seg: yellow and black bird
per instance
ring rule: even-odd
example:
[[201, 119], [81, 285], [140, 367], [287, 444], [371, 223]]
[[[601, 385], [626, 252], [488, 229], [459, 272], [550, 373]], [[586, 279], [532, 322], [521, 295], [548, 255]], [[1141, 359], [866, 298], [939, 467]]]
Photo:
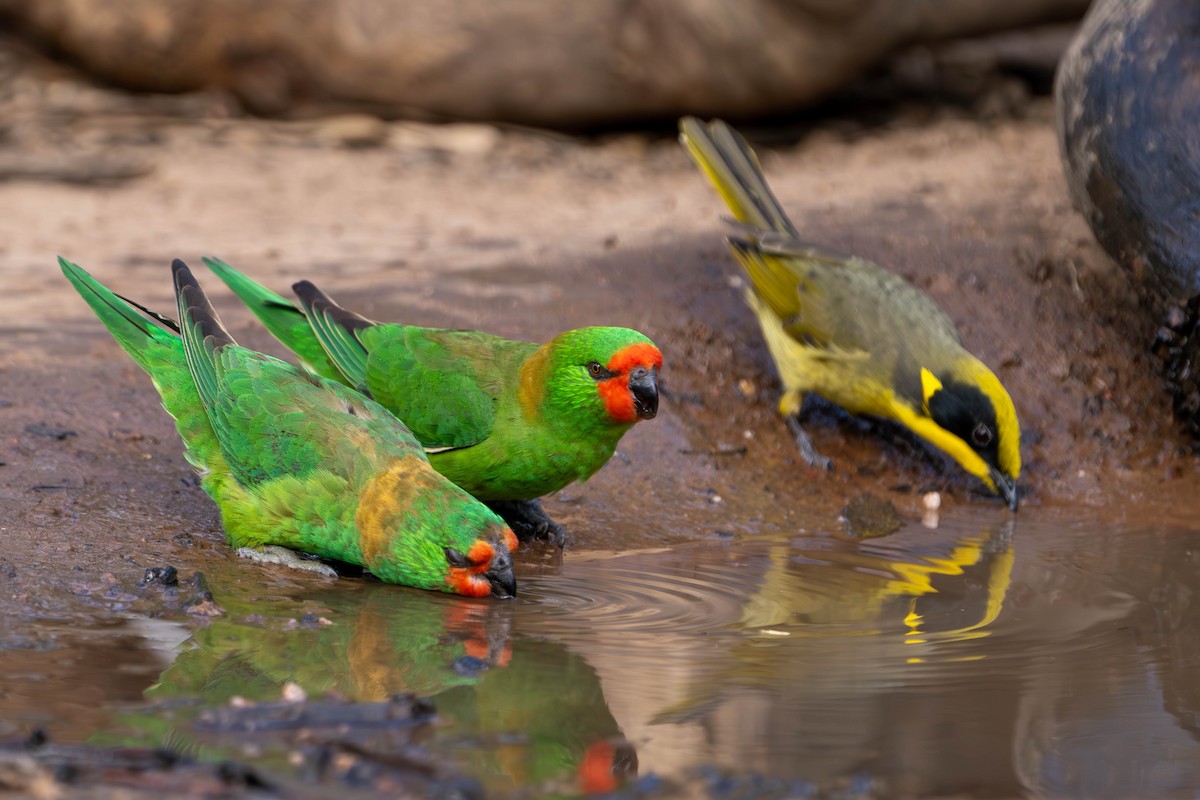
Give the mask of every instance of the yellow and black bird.
[[829, 465], [817, 452], [798, 421], [804, 394], [813, 391], [852, 413], [878, 416], [898, 423], [946, 453], [1016, 510], [1018, 503], [1017, 480], [1021, 471], [1019, 422], [1011, 398], [994, 373], [963, 347], [955, 326], [928, 296], [900, 277], [864, 259], [839, 255], [803, 241], [770, 190], [753, 151], [742, 137], [723, 121], [680, 120], [680, 141], [724, 199], [739, 224], [727, 243], [750, 279], [747, 300], [755, 312], [784, 388], [779, 405], [806, 461], [814, 465]]

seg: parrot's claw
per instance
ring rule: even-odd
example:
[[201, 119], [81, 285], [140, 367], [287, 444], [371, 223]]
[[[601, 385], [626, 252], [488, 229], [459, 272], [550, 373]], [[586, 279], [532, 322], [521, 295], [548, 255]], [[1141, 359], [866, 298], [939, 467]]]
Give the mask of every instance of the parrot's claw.
[[801, 457], [810, 467], [832, 472], [834, 468], [833, 461], [828, 457], [821, 455], [813, 443], [811, 438], [803, 428], [796, 416], [789, 416], [785, 419], [794, 437]]
[[516, 535], [519, 541], [542, 540], [553, 546], [564, 548], [569, 538], [565, 528], [552, 520], [543, 510], [539, 500], [527, 500], [525, 501], [493, 501], [486, 503], [493, 511], [502, 517]]
[[262, 563], [281, 565], [291, 568], [315, 573], [327, 577], [338, 578], [337, 572], [327, 565], [319, 561], [304, 558], [296, 552], [284, 547], [273, 545], [265, 545], [256, 548], [246, 547], [238, 548], [236, 555]]

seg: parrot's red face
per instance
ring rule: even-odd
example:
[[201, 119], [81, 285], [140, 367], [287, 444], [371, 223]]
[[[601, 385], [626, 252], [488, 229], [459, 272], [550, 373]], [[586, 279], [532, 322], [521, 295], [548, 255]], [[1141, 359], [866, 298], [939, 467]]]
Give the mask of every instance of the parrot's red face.
[[454, 592], [465, 596], [509, 598], [516, 596], [516, 585], [511, 554], [518, 546], [518, 539], [509, 527], [503, 527], [499, 541], [495, 543], [479, 538], [466, 554], [449, 547], [445, 548], [446, 557], [449, 565], [446, 580]]
[[657, 384], [657, 376], [662, 364], [662, 353], [653, 345], [646, 342], [639, 342], [627, 346], [618, 351], [603, 365], [596, 360], [588, 364], [588, 374], [597, 382], [597, 390], [611, 419], [619, 424], [632, 424], [641, 419], [651, 419], [657, 414], [659, 396]]

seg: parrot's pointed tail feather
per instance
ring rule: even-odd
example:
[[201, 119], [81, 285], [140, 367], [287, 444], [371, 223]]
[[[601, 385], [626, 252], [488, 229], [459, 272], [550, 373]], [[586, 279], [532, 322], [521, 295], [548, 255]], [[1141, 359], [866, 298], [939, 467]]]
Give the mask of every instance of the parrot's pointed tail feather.
[[276, 325], [288, 327], [303, 319], [303, 312], [292, 302], [253, 280], [220, 259], [205, 256], [200, 260], [228, 286], [274, 334]]
[[255, 281], [219, 259], [203, 256], [202, 262], [219, 277], [250, 310], [275, 338], [296, 355], [307, 369], [331, 380], [344, 382], [343, 375], [329, 358], [312, 329], [304, 312], [296, 304]]
[[[152, 372], [152, 366], [148, 359], [147, 349], [154, 343], [169, 343], [176, 338], [177, 326], [171, 321], [117, 295], [94, 279], [90, 274], [75, 264], [59, 256], [59, 264], [66, 277], [125, 351], [147, 372]], [[166, 330], [155, 323], [161, 323], [170, 327], [171, 331]]]

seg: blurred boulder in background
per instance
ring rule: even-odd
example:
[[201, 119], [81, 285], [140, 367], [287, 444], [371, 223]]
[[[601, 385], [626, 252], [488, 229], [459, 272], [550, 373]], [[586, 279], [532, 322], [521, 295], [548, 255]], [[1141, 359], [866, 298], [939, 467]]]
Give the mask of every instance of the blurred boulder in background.
[[271, 114], [308, 113], [353, 107], [389, 117], [492, 120], [556, 127], [583, 127], [696, 113], [737, 117], [793, 110], [823, 98], [903, 47], [1078, 16], [1088, 0], [945, 0], [936, 3], [911, 0], [510, 0], [172, 0], [0, 0], [0, 20], [76, 62], [101, 79], [135, 89], [175, 92], [217, 87], [231, 91], [253, 112]]
[[1145, 302], [1162, 323], [1154, 349], [1164, 358], [1165, 375], [1174, 397], [1176, 415], [1200, 442], [1200, 5], [1194, 0], [1097, 0], [1061, 63], [1055, 89], [1060, 145], [1072, 199], [1104, 249], [1136, 277]]
[[1087, 219], [1099, 242], [1113, 258], [1137, 273], [1145, 273], [1171, 296], [1190, 296], [1200, 292], [1200, 5], [1194, 0], [1097, 0], [1061, 63], [1056, 88], [1058, 127], [1064, 165], [1073, 201]]

